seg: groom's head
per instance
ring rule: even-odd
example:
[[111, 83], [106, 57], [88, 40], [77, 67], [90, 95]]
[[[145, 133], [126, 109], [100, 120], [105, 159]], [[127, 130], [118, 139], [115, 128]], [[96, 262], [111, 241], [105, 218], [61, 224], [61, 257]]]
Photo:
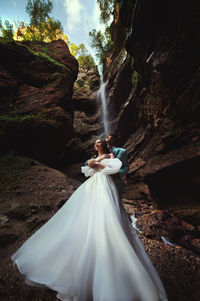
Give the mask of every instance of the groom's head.
[[114, 146], [115, 146], [117, 140], [117, 136], [115, 134], [111, 133], [110, 133], [106, 136], [105, 140], [107, 144], [109, 150]]

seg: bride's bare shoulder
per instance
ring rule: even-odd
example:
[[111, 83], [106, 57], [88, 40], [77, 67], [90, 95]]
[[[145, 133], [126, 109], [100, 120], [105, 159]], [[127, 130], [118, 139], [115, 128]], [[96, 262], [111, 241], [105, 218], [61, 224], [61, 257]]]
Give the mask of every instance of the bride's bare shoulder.
[[113, 153], [108, 153], [110, 154], [105, 154], [103, 155], [103, 159], [104, 159], [107, 158], [105, 159], [113, 158], [111, 159], [115, 158], [115, 157]]
[[110, 153], [108, 154], [104, 154], [99, 157], [98, 156], [95, 160], [95, 162], [100, 162], [101, 160], [108, 159], [113, 158], [111, 159], [115, 158], [113, 154], [114, 153]]
[[110, 154], [104, 154], [104, 158], [115, 158], [113, 153], [108, 153]]

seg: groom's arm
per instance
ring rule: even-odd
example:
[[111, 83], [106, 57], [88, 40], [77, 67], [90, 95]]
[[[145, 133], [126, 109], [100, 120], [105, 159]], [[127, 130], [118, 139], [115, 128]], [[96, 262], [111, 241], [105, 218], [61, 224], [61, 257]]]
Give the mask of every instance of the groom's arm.
[[120, 176], [125, 176], [129, 170], [129, 166], [127, 153], [125, 149], [124, 149], [122, 153], [121, 154], [120, 158], [119, 158], [122, 162], [122, 166], [119, 172]]

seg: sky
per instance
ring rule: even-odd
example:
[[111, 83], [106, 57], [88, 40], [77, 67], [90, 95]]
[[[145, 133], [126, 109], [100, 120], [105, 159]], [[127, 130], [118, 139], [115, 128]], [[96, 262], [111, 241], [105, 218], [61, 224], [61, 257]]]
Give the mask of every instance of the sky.
[[[51, 0], [53, 4], [53, 9], [51, 15], [55, 19], [61, 21], [64, 31], [64, 32], [68, 37], [69, 41], [79, 45], [80, 43], [84, 43], [89, 52], [94, 56], [95, 52], [90, 45], [89, 33], [92, 29], [103, 30], [103, 25], [99, 21], [99, 9], [96, 0]], [[29, 17], [26, 12], [26, 8], [27, 0], [0, 0], [0, 17], [2, 20], [6, 19], [11, 22], [18, 21], [22, 21], [29, 24]]]

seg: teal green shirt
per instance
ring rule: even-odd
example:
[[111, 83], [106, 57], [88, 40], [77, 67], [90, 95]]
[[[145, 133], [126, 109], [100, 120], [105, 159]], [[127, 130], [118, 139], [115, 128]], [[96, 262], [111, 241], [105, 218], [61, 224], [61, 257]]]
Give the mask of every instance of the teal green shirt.
[[121, 176], [125, 176], [129, 170], [129, 166], [127, 154], [126, 149], [115, 147], [114, 146], [111, 150], [111, 151], [114, 155], [117, 158], [121, 160], [122, 164], [122, 166], [119, 172], [119, 173]]

